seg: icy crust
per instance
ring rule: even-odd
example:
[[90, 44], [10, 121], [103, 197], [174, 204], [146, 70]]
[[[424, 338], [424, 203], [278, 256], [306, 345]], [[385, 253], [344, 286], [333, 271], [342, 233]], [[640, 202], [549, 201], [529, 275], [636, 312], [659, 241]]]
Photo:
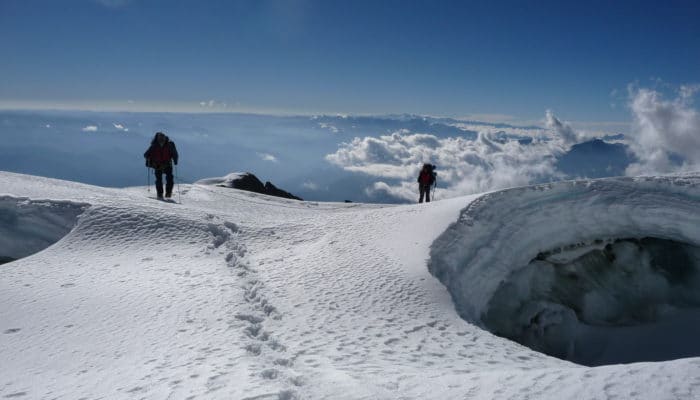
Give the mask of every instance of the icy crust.
[[75, 225], [79, 216], [88, 206], [84, 204], [66, 201], [40, 201], [4, 196], [0, 196], [0, 261], [8, 262], [22, 258], [43, 250], [63, 238]]
[[618, 238], [650, 238], [664, 239], [693, 246], [700, 246], [700, 174], [669, 177], [619, 178], [564, 182], [512, 189], [486, 194], [472, 202], [461, 213], [460, 218], [445, 231], [431, 246], [429, 269], [449, 289], [460, 316], [481, 326], [489, 304], [500, 285], [512, 274], [524, 268], [539, 255], [556, 252], [561, 248], [570, 249]]

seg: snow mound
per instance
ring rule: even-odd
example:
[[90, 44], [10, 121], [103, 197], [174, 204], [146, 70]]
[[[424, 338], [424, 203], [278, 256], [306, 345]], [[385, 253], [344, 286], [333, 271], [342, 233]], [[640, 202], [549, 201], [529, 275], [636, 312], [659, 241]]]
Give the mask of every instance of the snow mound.
[[234, 172], [229, 174], [222, 177], [215, 177], [202, 179], [194, 183], [209, 186], [222, 186], [232, 188], [234, 182], [240, 180], [248, 174], [246, 173], [238, 172]]
[[[623, 362], [660, 360], [700, 355], [700, 346], [691, 345], [693, 332], [675, 328], [685, 325], [698, 326], [700, 303], [700, 199], [700, 176], [625, 178], [566, 182], [505, 190], [484, 195], [463, 210], [459, 219], [432, 244], [429, 269], [447, 287], [462, 318], [545, 353], [589, 365]], [[640, 346], [654, 344], [646, 351], [640, 351]]]
[[0, 197], [0, 263], [13, 261], [36, 253], [54, 244], [66, 235], [74, 226], [79, 216], [87, 206], [70, 202], [44, 201], [35, 201], [10, 197]]

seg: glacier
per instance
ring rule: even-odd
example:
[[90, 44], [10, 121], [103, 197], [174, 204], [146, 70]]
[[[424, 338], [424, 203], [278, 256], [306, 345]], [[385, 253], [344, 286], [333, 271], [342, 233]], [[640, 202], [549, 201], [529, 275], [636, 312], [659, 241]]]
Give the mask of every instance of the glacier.
[[[16, 260], [0, 265], [0, 397], [27, 399], [111, 398], [116, 399], [386, 399], [407, 398], [536, 399], [700, 398], [700, 357], [587, 367], [582, 360], [564, 360], [543, 353], [568, 347], [557, 342], [527, 343], [531, 348], [491, 332], [518, 327], [517, 318], [504, 327], [498, 315], [513, 316], [513, 305], [557, 288], [572, 273], [584, 276], [609, 262], [610, 251], [617, 262], [672, 253], [671, 259], [697, 260], [698, 177], [694, 175], [567, 182], [513, 189], [413, 205], [352, 204], [296, 201], [202, 184], [182, 185], [179, 205], [154, 200], [144, 187], [113, 189], [0, 171], [0, 211], [3, 237], [0, 254]], [[693, 266], [660, 269], [651, 260], [633, 281], [655, 290], [678, 288], [677, 281], [688, 281], [685, 294], [667, 290], [649, 313], [607, 312], [606, 297], [624, 279], [616, 274], [634, 263], [616, 265], [609, 280], [618, 284], [597, 291], [583, 315], [594, 323], [645, 322], [695, 329], [685, 322], [694, 315]], [[572, 320], [560, 326], [592, 342], [620, 326], [597, 326]], [[538, 308], [541, 320], [553, 324], [566, 313], [550, 299], [548, 305]], [[571, 286], [555, 299], [575, 304], [590, 286]], [[649, 335], [659, 341], [674, 337], [653, 331]], [[625, 332], [607, 348], [624, 345]], [[651, 324], [640, 324], [636, 333], [643, 333]], [[36, 240], [36, 246], [16, 246]]]

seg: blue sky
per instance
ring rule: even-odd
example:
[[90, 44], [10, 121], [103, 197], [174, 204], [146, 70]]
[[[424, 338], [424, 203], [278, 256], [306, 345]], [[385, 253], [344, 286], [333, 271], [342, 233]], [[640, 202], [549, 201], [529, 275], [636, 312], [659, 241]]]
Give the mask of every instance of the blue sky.
[[626, 86], [634, 82], [674, 85], [700, 83], [700, 1], [652, 1], [516, 1], [512, 2], [426, 1], [322, 1], [300, 0], [279, 1], [77, 0], [0, 0], [0, 108], [30, 107], [175, 111], [234, 111], [367, 114], [410, 113], [458, 117], [488, 115], [523, 121], [541, 119], [548, 108], [570, 121], [627, 121]]

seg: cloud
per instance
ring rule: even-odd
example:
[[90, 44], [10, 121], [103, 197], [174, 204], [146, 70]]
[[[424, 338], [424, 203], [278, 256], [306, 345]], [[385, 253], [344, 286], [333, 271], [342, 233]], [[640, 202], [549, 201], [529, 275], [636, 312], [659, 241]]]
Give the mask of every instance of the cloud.
[[217, 109], [226, 109], [229, 105], [225, 102], [223, 102], [211, 99], [211, 100], [199, 102], [200, 107], [206, 108]]
[[679, 95], [681, 99], [688, 101], [692, 101], [692, 97], [697, 93], [700, 91], [700, 84], [694, 84], [692, 85], [682, 85], [679, 90]]
[[393, 197], [406, 198], [410, 198], [415, 196], [415, 187], [413, 190], [409, 189], [404, 185], [402, 185], [399, 187], [393, 187], [383, 181], [379, 181], [370, 186], [365, 189], [365, 193], [370, 197], [378, 197], [382, 194], [386, 193], [392, 195]]
[[330, 124], [322, 122], [318, 123], [318, 124], [322, 129], [327, 129], [333, 133], [339, 133], [340, 131], [338, 128]]
[[572, 128], [570, 124], [562, 122], [556, 118], [551, 110], [546, 110], [545, 119], [545, 125], [548, 129], [552, 130], [563, 140], [564, 144], [569, 145], [577, 144], [581, 139], [580, 135]]
[[263, 161], [267, 161], [277, 163], [278, 161], [278, 160], [274, 155], [266, 153], [258, 153], [258, 155]]
[[416, 178], [423, 163], [429, 162], [437, 165], [439, 190], [444, 197], [451, 197], [561, 178], [555, 167], [556, 156], [564, 153], [567, 147], [556, 132], [545, 130], [532, 131], [528, 141], [520, 141], [522, 130], [481, 126], [477, 138], [473, 140], [462, 136], [444, 137], [401, 130], [388, 135], [374, 137], [354, 138], [351, 142], [342, 143], [336, 152], [326, 156], [326, 160], [349, 171], [359, 172], [377, 177], [378, 181], [366, 189], [367, 195], [376, 196], [382, 194], [413, 201], [417, 194]]
[[315, 183], [310, 181], [307, 181], [302, 184], [303, 189], [304, 188], [310, 190], [315, 191], [319, 190], [319, 185]]
[[122, 124], [114, 123], [113, 124], [114, 128], [115, 128], [122, 131], [127, 132], [129, 131], [129, 129], [124, 127]]
[[680, 172], [700, 168], [700, 113], [693, 106], [693, 97], [700, 89], [700, 85], [684, 85], [679, 88], [675, 98], [668, 100], [658, 90], [629, 86], [629, 101], [628, 105], [633, 115], [633, 124], [631, 132], [628, 136], [630, 148], [639, 161], [630, 165], [626, 171], [627, 175], [638, 175]]
[[98, 127], [94, 125], [89, 125], [82, 128], [83, 133], [84, 132], [96, 132], [98, 131]]

